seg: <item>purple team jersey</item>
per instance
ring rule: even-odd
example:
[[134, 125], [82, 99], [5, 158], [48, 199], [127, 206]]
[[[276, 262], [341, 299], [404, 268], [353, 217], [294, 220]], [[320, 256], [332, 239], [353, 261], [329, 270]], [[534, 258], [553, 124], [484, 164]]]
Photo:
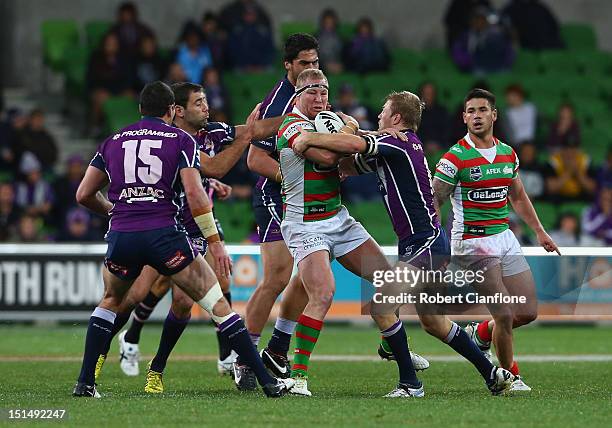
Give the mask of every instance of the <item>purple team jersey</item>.
[[195, 168], [199, 170], [200, 164], [196, 141], [187, 133], [164, 123], [161, 119], [146, 117], [141, 120], [124, 128], [108, 138], [100, 145], [97, 152], [92, 160], [91, 165], [105, 171], [109, 179], [108, 199], [114, 204], [110, 212], [109, 231], [130, 232], [151, 230], [171, 226], [182, 227], [180, 223], [180, 196], [182, 189], [179, 173], [182, 168]]
[[362, 155], [357, 155], [355, 164], [359, 173], [376, 172], [378, 179], [380, 192], [396, 233], [400, 241], [416, 234], [432, 231], [441, 226], [433, 204], [433, 194], [431, 174], [425, 158], [421, 142], [412, 130], [404, 131], [409, 140], [405, 142], [388, 135], [376, 137], [377, 153], [367, 158]]
[[[292, 111], [293, 107], [293, 101], [295, 97], [295, 87], [286, 76], [278, 82], [272, 90], [264, 99], [260, 107], [260, 117], [261, 119], [281, 116]], [[280, 187], [280, 183], [270, 180], [265, 177], [260, 177], [255, 188], [256, 198], [255, 203], [266, 206], [278, 204], [281, 200]], [[279, 160], [278, 153], [276, 147], [276, 134], [266, 140], [258, 141], [254, 141], [250, 144], [267, 151], [268, 151], [275, 160]]]
[[[199, 151], [204, 153], [213, 158], [217, 154], [227, 145], [231, 144], [235, 138], [235, 127], [221, 122], [209, 122], [195, 136]], [[182, 203], [182, 212], [181, 214], [183, 223], [190, 237], [201, 237], [201, 232], [194, 220], [186, 199], [183, 194]], [[204, 177], [203, 182], [212, 204], [212, 191], [208, 183], [208, 179]]]

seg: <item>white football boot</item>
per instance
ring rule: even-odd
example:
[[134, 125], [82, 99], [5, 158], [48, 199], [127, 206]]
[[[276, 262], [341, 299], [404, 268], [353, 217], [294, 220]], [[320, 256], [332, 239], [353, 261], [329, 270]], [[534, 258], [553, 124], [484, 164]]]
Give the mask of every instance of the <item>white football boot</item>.
[[125, 341], [125, 336], [128, 330], [124, 330], [118, 337], [120, 358], [120, 366], [125, 375], [130, 376], [137, 376], [139, 373], [139, 357], [140, 359], [139, 345], [130, 343]]

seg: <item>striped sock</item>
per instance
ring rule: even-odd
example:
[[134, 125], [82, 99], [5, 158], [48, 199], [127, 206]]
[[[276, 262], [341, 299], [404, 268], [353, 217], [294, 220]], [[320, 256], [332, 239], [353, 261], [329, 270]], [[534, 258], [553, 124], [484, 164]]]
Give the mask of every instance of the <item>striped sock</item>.
[[311, 352], [313, 351], [323, 325], [323, 321], [314, 319], [303, 314], [299, 317], [296, 329], [296, 343], [294, 361], [291, 374], [292, 377], [298, 376], [303, 377], [307, 377], [307, 373]]

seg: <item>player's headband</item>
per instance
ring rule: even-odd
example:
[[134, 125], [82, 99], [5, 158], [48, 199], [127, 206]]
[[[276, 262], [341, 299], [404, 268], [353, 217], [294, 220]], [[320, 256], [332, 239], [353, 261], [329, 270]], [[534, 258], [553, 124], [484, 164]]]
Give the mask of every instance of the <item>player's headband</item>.
[[314, 84], [309, 84], [304, 86], [300, 88], [295, 90], [295, 96], [298, 96], [305, 91], [312, 88], [318, 88], [322, 89], [329, 90], [329, 89], [328, 85], [321, 83], [312, 83]]

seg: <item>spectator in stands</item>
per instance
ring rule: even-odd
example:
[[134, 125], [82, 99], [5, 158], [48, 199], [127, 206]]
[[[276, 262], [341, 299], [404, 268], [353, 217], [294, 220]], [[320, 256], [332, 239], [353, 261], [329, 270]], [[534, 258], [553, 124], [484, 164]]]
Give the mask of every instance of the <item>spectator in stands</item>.
[[448, 50], [450, 51], [456, 40], [464, 33], [465, 29], [469, 26], [472, 15], [477, 8], [482, 7], [492, 10], [492, 8], [489, 0], [452, 0], [449, 5], [444, 16], [444, 22], [446, 33], [446, 45]]
[[537, 122], [537, 110], [535, 106], [532, 102], [527, 101], [523, 87], [519, 84], [512, 84], [506, 88], [505, 94], [507, 106], [504, 111], [504, 122], [506, 126], [507, 142], [515, 148], [526, 142], [535, 142]]
[[66, 216], [65, 225], [56, 238], [57, 241], [68, 242], [81, 242], [92, 241], [97, 238], [90, 228], [90, 222], [91, 218], [89, 213], [87, 210], [80, 207], [74, 207], [69, 210]]
[[40, 162], [31, 152], [25, 152], [22, 157], [20, 163], [20, 171], [24, 178], [16, 184], [15, 191], [16, 197], [15, 202], [26, 214], [34, 216], [41, 216], [45, 217], [50, 214], [54, 198], [53, 192], [49, 183], [43, 179]]
[[12, 175], [16, 169], [19, 156], [19, 148], [21, 144], [18, 134], [13, 126], [12, 120], [12, 116], [11, 116], [15, 109], [11, 109], [5, 116], [0, 111], [0, 171], [3, 175], [5, 174]]
[[186, 26], [181, 37], [182, 42], [179, 44], [175, 58], [175, 62], [179, 64], [183, 70], [186, 76], [188, 81], [199, 84], [202, 83], [202, 76], [205, 69], [213, 65], [212, 55], [207, 45], [203, 43], [201, 34], [195, 25], [191, 24]]
[[15, 195], [13, 187], [11, 183], [6, 182], [4, 183], [0, 183], [0, 242], [7, 241], [14, 232], [20, 218], [22, 214], [22, 210], [15, 204]]
[[356, 27], [356, 34], [350, 42], [347, 48], [347, 68], [359, 73], [364, 73], [382, 71], [388, 71], [390, 64], [390, 58], [387, 47], [384, 41], [375, 35], [374, 30], [373, 23], [370, 18], [364, 17], [359, 20]]
[[30, 112], [28, 123], [25, 128], [21, 131], [21, 137], [22, 151], [34, 154], [42, 166], [44, 172], [52, 172], [58, 157], [58, 149], [54, 138], [45, 127], [45, 117], [42, 109], [36, 108]]
[[211, 67], [205, 70], [203, 79], [205, 91], [209, 109], [209, 120], [212, 121], [228, 122], [230, 108], [229, 101], [229, 97], [226, 89], [222, 83], [220, 77], [218, 70], [213, 67]]
[[520, 164], [520, 175], [526, 191], [531, 200], [541, 199], [545, 196], [546, 184], [546, 168], [538, 160], [535, 145], [531, 142], [527, 142], [518, 147], [518, 156]]
[[166, 75], [166, 62], [161, 56], [157, 44], [156, 38], [151, 35], [142, 38], [139, 54], [136, 61], [135, 68], [135, 83], [134, 90], [139, 93], [146, 84], [153, 81], [160, 80]]
[[17, 226], [11, 238], [12, 241], [22, 243], [30, 243], [46, 241], [46, 238], [43, 232], [43, 221], [41, 217], [29, 214], [21, 216], [17, 224]]
[[124, 2], [119, 7], [117, 13], [117, 21], [111, 28], [110, 32], [114, 33], [118, 37], [121, 53], [128, 58], [132, 58], [138, 55], [143, 38], [148, 37], [154, 37], [153, 31], [146, 25], [139, 21], [137, 8], [135, 4], [131, 2]]
[[598, 190], [607, 187], [612, 187], [612, 144], [608, 149], [606, 158], [606, 162], [598, 169], [596, 178]]
[[319, 58], [320, 66], [326, 73], [333, 74], [341, 73], [343, 70], [342, 57], [343, 55], [344, 43], [338, 32], [339, 19], [335, 9], [328, 8], [323, 11], [320, 17], [318, 33], [316, 35], [319, 45]]
[[169, 65], [167, 76], [163, 81], [169, 85], [176, 83], [183, 82], [187, 81], [187, 77], [182, 67], [179, 63], [174, 62]]
[[517, 36], [521, 48], [525, 49], [534, 50], [559, 49], [565, 47], [561, 38], [559, 25], [557, 20], [550, 10], [544, 3], [539, 0], [510, 0], [502, 11], [502, 16], [504, 20], [509, 21]]
[[420, 98], [425, 104], [425, 108], [422, 113], [421, 123], [417, 132], [418, 136], [424, 145], [426, 153], [434, 153], [446, 149], [450, 146], [449, 134], [450, 128], [450, 116], [446, 108], [442, 105], [438, 103], [437, 94], [437, 88], [433, 82], [424, 82], [419, 89]]
[[546, 181], [547, 192], [550, 198], [555, 202], [564, 202], [569, 200], [582, 201], [591, 201], [596, 189], [596, 183], [594, 179], [594, 173], [590, 164], [590, 159], [588, 155], [579, 149], [576, 143], [570, 141], [557, 152], [552, 155], [549, 162], [550, 166], [548, 170]]
[[67, 212], [70, 209], [77, 206], [75, 197], [77, 189], [85, 173], [86, 164], [80, 155], [76, 154], [69, 157], [66, 161], [65, 174], [59, 177], [53, 184], [55, 199], [53, 210], [53, 218], [56, 227], [61, 228]]
[[240, 22], [233, 27], [229, 35], [228, 44], [229, 59], [232, 67], [237, 70], [249, 72], [258, 72], [270, 67], [274, 61], [275, 49], [271, 31], [269, 27], [258, 21], [258, 15], [257, 8], [251, 4], [247, 4], [243, 9]]
[[607, 186], [601, 189], [597, 201], [583, 212], [582, 225], [584, 232], [593, 238], [601, 241], [607, 246], [612, 245], [612, 184], [608, 184]]
[[550, 236], [558, 246], [581, 246], [581, 236], [579, 220], [578, 216], [576, 214], [567, 212], [559, 215], [555, 229], [550, 232]]
[[360, 103], [356, 95], [353, 86], [347, 83], [345, 83], [340, 86], [338, 93], [338, 98], [336, 103], [334, 103], [334, 111], [340, 111], [353, 117], [359, 122], [360, 129], [368, 130], [374, 130], [374, 126], [370, 118], [370, 113], [367, 107]]
[[223, 69], [227, 67], [227, 35], [225, 31], [221, 29], [216, 15], [208, 10], [203, 16], [201, 23], [201, 30], [204, 42], [207, 44], [211, 52], [213, 60], [213, 64], [219, 69]]
[[257, 25], [264, 26], [270, 31], [272, 30], [271, 20], [265, 9], [254, 0], [235, 0], [235, 1], [222, 8], [219, 14], [219, 20], [224, 29], [229, 33], [230, 33], [238, 26], [242, 25], [241, 18], [247, 9], [254, 11], [255, 16], [254, 21]]
[[126, 96], [134, 96], [132, 90], [134, 78], [130, 64], [128, 59], [120, 53], [119, 40], [115, 33], [111, 32], [104, 36], [100, 46], [97, 50], [93, 52], [90, 58], [87, 71], [87, 85], [92, 103], [92, 117], [94, 126], [98, 126], [102, 123], [103, 117], [102, 107], [105, 101], [111, 96], [125, 95]]
[[548, 150], [554, 151], [560, 148], [568, 145], [579, 146], [581, 142], [580, 128], [575, 116], [575, 111], [573, 105], [569, 103], [564, 103], [559, 107], [557, 119], [551, 126], [549, 135], [547, 141]]
[[497, 15], [491, 14], [489, 10], [484, 8], [477, 8], [471, 18], [469, 27], [454, 43], [451, 50], [453, 61], [463, 71], [480, 75], [510, 70], [514, 61], [514, 51], [511, 38], [503, 26], [499, 24]]

